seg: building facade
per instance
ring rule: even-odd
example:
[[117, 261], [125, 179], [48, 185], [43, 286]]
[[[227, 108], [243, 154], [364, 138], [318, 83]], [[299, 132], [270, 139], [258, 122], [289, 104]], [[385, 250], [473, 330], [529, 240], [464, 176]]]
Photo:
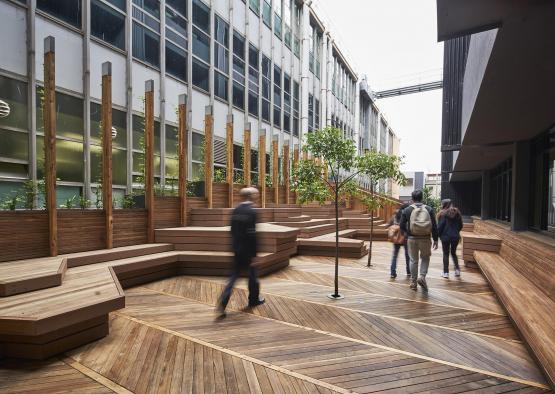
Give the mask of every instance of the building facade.
[[406, 179], [405, 185], [401, 186], [399, 192], [399, 199], [404, 202], [409, 202], [412, 198], [412, 191], [423, 188], [425, 184], [425, 179], [424, 172], [420, 171], [408, 171], [403, 173]]
[[444, 41], [444, 84], [442, 138], [442, 197], [452, 199], [462, 212], [509, 223], [513, 230], [533, 230], [553, 233], [555, 229], [555, 179], [554, 174], [555, 152], [555, 68], [555, 23], [555, 5], [551, 2], [500, 2], [494, 7], [488, 7], [487, 2], [470, 4], [448, 0], [438, 0], [438, 39]]
[[143, 165], [144, 101], [145, 80], [153, 80], [155, 89], [155, 178], [160, 187], [173, 188], [177, 178], [177, 117], [178, 95], [186, 93], [188, 98], [189, 150], [189, 179], [201, 178], [205, 106], [211, 106], [214, 118], [213, 166], [226, 168], [225, 132], [227, 119], [232, 119], [234, 134], [234, 170], [240, 178], [242, 172], [241, 153], [244, 129], [251, 129], [252, 179], [256, 179], [258, 163], [258, 135], [265, 130], [268, 163], [273, 136], [278, 135], [280, 153], [284, 144], [301, 145], [305, 134], [328, 125], [341, 128], [346, 137], [355, 140], [358, 150], [374, 148], [386, 152], [389, 129], [370, 95], [360, 91], [361, 81], [308, 1], [288, 0], [87, 0], [0, 0], [0, 33], [3, 38], [3, 53], [0, 57], [0, 99], [9, 109], [9, 115], [0, 118], [0, 197], [21, 186], [27, 180], [37, 181], [43, 177], [43, 128], [42, 124], [43, 44], [45, 37], [54, 36], [56, 43], [57, 140], [58, 194], [59, 202], [73, 195], [82, 195], [94, 201], [100, 177], [101, 148], [100, 135], [101, 66], [106, 61], [112, 62], [113, 135], [113, 167], [114, 195], [121, 196], [139, 188]]

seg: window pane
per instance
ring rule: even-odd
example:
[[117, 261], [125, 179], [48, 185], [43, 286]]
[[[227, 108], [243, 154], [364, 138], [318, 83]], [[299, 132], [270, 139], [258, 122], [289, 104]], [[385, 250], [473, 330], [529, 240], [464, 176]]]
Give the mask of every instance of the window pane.
[[142, 150], [144, 149], [144, 134], [145, 126], [144, 119], [142, 116], [134, 115], [132, 117], [132, 129], [133, 145], [133, 149]]
[[166, 7], [166, 24], [170, 27], [175, 30], [183, 36], [187, 36], [187, 24], [186, 20], [174, 11]]
[[253, 93], [254, 92], [249, 91], [249, 97], [248, 95], [249, 103], [249, 113], [254, 116], [258, 116], [259, 112], [259, 100], [258, 95]]
[[192, 32], [193, 38], [193, 53], [204, 61], [209, 62], [210, 60], [210, 41], [209, 37], [198, 29], [194, 27]]
[[214, 25], [215, 23], [214, 39], [218, 42], [226, 47], [228, 46], [229, 36], [229, 25], [222, 19], [216, 15]]
[[187, 17], [187, 1], [185, 0], [166, 0], [166, 4], [169, 5], [184, 16]]
[[[115, 185], [126, 185], [127, 181], [126, 174], [127, 176], [127, 166], [126, 151], [119, 149], [112, 149], [112, 183]], [[91, 181], [96, 183], [101, 182], [102, 176], [102, 148], [97, 145], [91, 145]]]
[[258, 16], [260, 9], [260, 0], [250, 0], [249, 2], [249, 6], [251, 10], [253, 10]]
[[166, 125], [166, 136], [165, 143], [166, 153], [166, 157], [178, 157], [178, 128], [170, 125]]
[[265, 1], [263, 3], [263, 10], [262, 15], [264, 24], [266, 24], [270, 29], [271, 27], [271, 7], [269, 3]]
[[216, 43], [214, 47], [214, 66], [221, 71], [226, 72], [224, 73], [229, 73], [228, 50], [226, 49], [221, 45]]
[[233, 37], [233, 53], [241, 59], [244, 60], [245, 58], [245, 39], [240, 34], [235, 31], [234, 30]]
[[5, 101], [9, 108], [9, 115], [5, 117], [0, 117], [0, 126], [5, 126], [18, 128], [28, 130], [27, 90], [27, 83], [0, 76], [0, 100]]
[[82, 0], [37, 0], [37, 8], [76, 27], [81, 28]]
[[170, 158], [166, 158], [165, 160], [166, 176], [166, 184], [173, 184], [175, 188], [175, 184], [176, 183], [169, 179], [173, 178], [177, 179], [179, 175], [179, 163], [178, 159]]
[[262, 100], [262, 118], [267, 121], [269, 122], [270, 120], [270, 102], [265, 100]]
[[204, 139], [204, 135], [194, 132], [192, 134], [192, 160], [199, 161], [203, 162], [202, 161], [204, 160], [204, 156], [202, 151], [202, 147]]
[[228, 78], [227, 78], [223, 75], [215, 71], [214, 76], [214, 94], [218, 97], [226, 101], [228, 100]]
[[125, 12], [126, 10], [126, 0], [105, 0], [109, 3], [115, 6]]
[[[83, 148], [83, 144], [80, 142], [76, 142], [57, 139], [56, 142], [56, 156], [57, 176], [61, 181], [76, 182], [83, 182], [84, 165]], [[39, 179], [44, 177], [44, 154], [37, 154], [37, 174]], [[37, 152], [44, 152], [44, 136], [37, 136]]]
[[251, 43], [249, 46], [249, 65], [257, 70], [258, 70], [259, 66], [258, 64], [259, 62], [259, 52]]
[[112, 8], [103, 4], [98, 0], [92, 0], [91, 5], [91, 34], [96, 37], [113, 45], [123, 50], [125, 49], [125, 16]]
[[[116, 133], [116, 137], [111, 139], [114, 147], [126, 148], [127, 135], [126, 124], [127, 124], [126, 117], [126, 113], [118, 110], [112, 109], [112, 126]], [[92, 143], [100, 145], [101, 125], [100, 126], [101, 118], [101, 105], [96, 103], [91, 103], [90, 113], [91, 125], [91, 129], [90, 131]]]
[[178, 47], [167, 41], [166, 42], [166, 72], [184, 81], [188, 80], [187, 79], [187, 55], [185, 51]]
[[244, 109], [244, 98], [245, 88], [241, 85], [235, 82], [233, 84], [233, 105], [238, 107], [242, 109]]
[[[84, 130], [83, 109], [83, 100], [75, 97], [56, 92], [56, 107], [57, 111], [56, 118], [56, 135], [83, 141]], [[43, 87], [37, 87], [37, 132], [44, 133], [43, 110], [41, 103], [43, 102]]]
[[160, 39], [158, 35], [142, 26], [136, 22], [133, 22], [133, 56], [154, 66], [159, 68], [159, 63]]
[[159, 19], [160, 17], [160, 1], [158, 0], [133, 0], [133, 3], [149, 13]]
[[209, 89], [209, 67], [197, 60], [193, 58], [192, 71], [192, 81], [194, 85], [206, 91], [210, 90]]
[[210, 10], [208, 6], [204, 4], [201, 0], [193, 0], [193, 23], [198, 27], [206, 32], [206, 33], [210, 34]]
[[274, 126], [279, 127], [281, 127], [281, 112], [279, 108], [280, 107], [274, 107], [274, 118], [273, 120]]
[[19, 160], [28, 160], [28, 154], [29, 136], [27, 133], [17, 132], [6, 130], [0, 129], [0, 157], [2, 157]]

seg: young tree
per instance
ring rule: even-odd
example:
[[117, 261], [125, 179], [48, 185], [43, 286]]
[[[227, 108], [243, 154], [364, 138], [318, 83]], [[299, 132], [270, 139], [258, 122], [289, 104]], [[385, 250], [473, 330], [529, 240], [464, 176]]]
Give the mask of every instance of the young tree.
[[297, 193], [298, 199], [301, 204], [314, 201], [322, 204], [326, 201], [331, 201], [335, 207], [335, 239], [336, 243], [335, 260], [334, 293], [329, 296], [333, 299], [343, 298], [339, 293], [338, 278], [339, 256], [339, 203], [344, 196], [356, 194], [359, 189], [354, 181], [356, 177], [362, 174], [371, 176], [378, 175], [375, 168], [375, 153], [370, 152], [362, 156], [357, 156], [354, 141], [344, 138], [341, 129], [329, 127], [314, 132], [308, 133], [303, 151], [311, 153], [317, 160], [306, 159], [300, 160], [293, 174], [294, 184], [294, 189]]
[[[362, 162], [363, 174], [369, 177], [370, 181], [370, 194], [365, 194], [361, 197], [361, 201], [370, 212], [371, 216], [368, 261], [367, 266], [371, 266], [374, 222], [375, 211], [386, 204], [387, 197], [380, 195], [375, 192], [375, 185], [382, 181], [389, 179], [399, 184], [404, 184], [406, 180], [400, 169], [402, 162], [402, 158], [397, 156], [389, 155], [380, 152], [370, 151], [360, 158]], [[390, 218], [384, 218], [385, 221]]]

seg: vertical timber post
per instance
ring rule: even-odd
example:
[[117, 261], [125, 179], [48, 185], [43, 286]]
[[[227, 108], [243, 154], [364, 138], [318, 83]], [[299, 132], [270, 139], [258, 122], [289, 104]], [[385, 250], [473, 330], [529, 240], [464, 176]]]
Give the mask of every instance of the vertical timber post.
[[[300, 149], [298, 144], [295, 144], [294, 146], [293, 159], [293, 167], [292, 165], [293, 171], [296, 171], [298, 165], [300, 153], [299, 149]], [[297, 193], [295, 190], [295, 204], [298, 204], [297, 199]]]
[[279, 136], [276, 134], [274, 134], [272, 140], [272, 183], [274, 194], [274, 202], [276, 209], [279, 205], [279, 148], [278, 150], [279, 142]]
[[234, 125], [233, 122], [233, 114], [227, 114], [226, 133], [226, 180], [228, 187], [228, 207], [231, 208], [233, 207], [233, 188], [234, 182], [233, 171], [234, 163], [233, 140]]
[[106, 248], [109, 249], [113, 248], [113, 217], [112, 194], [112, 66], [111, 62], [106, 62], [102, 64], [102, 104], [101, 108], [102, 126], [102, 146], [103, 150], [102, 161], [102, 183], [103, 207], [105, 215]]
[[188, 149], [187, 115], [187, 101], [188, 99], [187, 94], [183, 94], [178, 97], [179, 102], [178, 113], [178, 135], [179, 179], [179, 183], [178, 188], [180, 205], [180, 226], [187, 226], [187, 191]]
[[213, 205], [213, 131], [213, 107], [209, 105], [205, 107], [205, 125], [204, 148], [204, 161], [205, 183], [205, 197], [207, 201], [207, 207], [212, 209]]
[[246, 186], [251, 186], [251, 125], [249, 121], [245, 126], [244, 134], [243, 157], [243, 162], [244, 182]]
[[57, 221], [56, 196], [56, 120], [55, 63], [55, 39], [51, 36], [47, 36], [44, 41], [44, 106], [43, 110], [44, 116], [45, 171], [46, 206], [48, 215], [49, 237], [49, 248], [50, 256], [57, 256], [58, 252]]
[[154, 159], [153, 155], [154, 151], [154, 80], [149, 80], [145, 82], [145, 169], [145, 206], [147, 210], [147, 243], [154, 243]]
[[260, 203], [262, 208], [266, 208], [266, 134], [265, 130], [259, 130], [259, 139], [258, 143], [259, 149], [258, 148], [259, 171], [259, 175], [260, 197]]
[[285, 204], [288, 205], [290, 204], [289, 189], [289, 155], [290, 157], [289, 148], [289, 141], [285, 140], [283, 145], [282, 162], [282, 167], [283, 181], [285, 193]]

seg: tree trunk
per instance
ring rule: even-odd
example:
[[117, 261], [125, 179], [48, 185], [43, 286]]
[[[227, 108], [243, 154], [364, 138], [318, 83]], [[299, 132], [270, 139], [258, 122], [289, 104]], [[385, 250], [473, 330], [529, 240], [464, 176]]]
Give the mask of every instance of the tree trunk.
[[372, 246], [373, 240], [374, 220], [374, 210], [371, 210], [371, 229], [370, 234], [369, 245], [368, 260], [367, 265], [369, 268], [372, 264], [371, 265], [372, 255]]
[[338, 216], [339, 212], [338, 205], [338, 195], [339, 195], [336, 184], [335, 197], [335, 239], [336, 243], [335, 258], [335, 275], [334, 284], [335, 288], [334, 297], [339, 297], [338, 284], [338, 278], [339, 256], [339, 223]]
[[[371, 228], [369, 242], [369, 248], [367, 266], [369, 267], [371, 266], [372, 252], [373, 235], [374, 223], [374, 210], [373, 208], [370, 212], [371, 216]], [[374, 191], [373, 184], [371, 181], [370, 187], [371, 195], [372, 199], [374, 199]]]

